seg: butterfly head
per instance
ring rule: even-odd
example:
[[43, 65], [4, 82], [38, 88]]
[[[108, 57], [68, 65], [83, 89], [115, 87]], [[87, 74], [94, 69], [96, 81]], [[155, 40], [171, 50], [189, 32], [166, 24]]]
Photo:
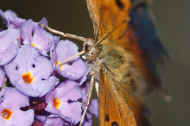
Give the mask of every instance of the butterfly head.
[[95, 61], [99, 55], [101, 51], [101, 45], [100, 44], [96, 45], [95, 42], [96, 44], [95, 40], [91, 39], [88, 39], [88, 40], [84, 42], [83, 46], [83, 50], [85, 50], [85, 53], [86, 51], [84, 58], [85, 56], [86, 61], [90, 63], [91, 62]]

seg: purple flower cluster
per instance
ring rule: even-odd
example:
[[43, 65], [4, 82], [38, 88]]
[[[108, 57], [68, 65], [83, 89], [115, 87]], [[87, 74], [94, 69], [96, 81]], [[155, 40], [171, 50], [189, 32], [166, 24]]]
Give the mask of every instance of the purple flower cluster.
[[[82, 115], [85, 102], [86, 102], [87, 93], [89, 82], [87, 78], [88, 72], [87, 64], [79, 57], [76, 58], [62, 65], [60, 64], [68, 58], [74, 55], [78, 52], [78, 47], [72, 42], [68, 40], [62, 40], [57, 36], [51, 34], [43, 29], [40, 25], [42, 23], [47, 25], [47, 21], [44, 17], [40, 22], [35, 22], [30, 19], [29, 20], [20, 18], [13, 12], [9, 10], [4, 12], [0, 9], [0, 15], [7, 28], [3, 30], [0, 30], [0, 99], [0, 125], [7, 126], [16, 126], [14, 125], [23, 126], [73, 126], [78, 125]], [[97, 116], [97, 99], [92, 100], [84, 122], [84, 126], [92, 126], [92, 117], [93, 115]]]

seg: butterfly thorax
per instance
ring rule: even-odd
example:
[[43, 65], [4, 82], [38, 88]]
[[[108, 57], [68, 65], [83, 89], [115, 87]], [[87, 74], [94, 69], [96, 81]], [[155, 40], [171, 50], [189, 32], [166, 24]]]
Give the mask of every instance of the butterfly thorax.
[[129, 51], [128, 53], [125, 49], [118, 45], [112, 44], [106, 44], [106, 41], [102, 48], [102, 50], [99, 57], [101, 60], [101, 67], [105, 73], [114, 83], [115, 84], [117, 84], [116, 87], [119, 86], [125, 87], [123, 89], [133, 93], [135, 95], [141, 96], [145, 91], [145, 82], [143, 77], [136, 67], [135, 65], [135, 61], [133, 56]]
[[86, 60], [88, 63], [89, 68], [91, 72], [92, 75], [92, 72], [95, 76], [95, 78], [98, 82], [100, 80], [100, 76], [99, 78], [100, 73], [98, 72], [102, 71], [110, 77], [112, 81], [116, 84], [118, 84], [116, 87], [120, 84], [124, 87], [123, 89], [127, 90], [130, 92], [134, 92], [132, 93], [139, 96], [143, 94], [144, 94], [145, 88], [145, 83], [143, 77], [140, 72], [136, 69], [134, 61], [133, 55], [126, 51], [125, 49], [118, 45], [108, 43], [111, 41], [108, 39], [104, 40], [103, 43], [97, 46], [93, 46], [95, 45], [95, 41], [93, 39], [89, 39], [83, 46], [85, 49], [87, 53], [86, 54]]

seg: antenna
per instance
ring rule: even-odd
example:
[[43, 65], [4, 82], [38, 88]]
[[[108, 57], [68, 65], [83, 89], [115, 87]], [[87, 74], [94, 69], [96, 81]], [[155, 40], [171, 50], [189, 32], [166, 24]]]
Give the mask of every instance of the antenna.
[[121, 26], [123, 25], [121, 24], [123, 24], [130, 21], [130, 18], [127, 18], [127, 20], [123, 20], [120, 24], [114, 27], [111, 31], [107, 33], [99, 40], [98, 40], [94, 46], [95, 47], [99, 45], [107, 38], [112, 34]]
[[[78, 40], [84, 42], [88, 40], [90, 38], [86, 38], [82, 36], [74, 35], [76, 34], [65, 33], [54, 29], [44, 24], [40, 24], [41, 27], [44, 28], [50, 32], [64, 37], [64, 38], [68, 38]], [[123, 20], [122, 23], [114, 27], [111, 31], [107, 33], [99, 40], [98, 40], [94, 46], [95, 47], [102, 43], [104, 39], [105, 40], [107, 38], [117, 30], [115, 29], [117, 29], [123, 24], [130, 21], [130, 18], [127, 18], [127, 20]]]

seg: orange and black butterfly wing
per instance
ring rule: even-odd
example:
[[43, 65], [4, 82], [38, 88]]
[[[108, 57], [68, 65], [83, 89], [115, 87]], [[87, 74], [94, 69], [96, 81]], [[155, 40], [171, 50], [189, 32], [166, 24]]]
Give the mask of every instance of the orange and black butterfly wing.
[[166, 50], [162, 44], [158, 33], [158, 29], [156, 25], [156, 21], [154, 16], [149, 8], [148, 3], [142, 2], [134, 6], [133, 7], [130, 13], [131, 21], [130, 19], [129, 25], [134, 31], [136, 35], [140, 49], [141, 49], [144, 55], [144, 56], [148, 58], [150, 63], [153, 64], [160, 63], [158, 62], [162, 63], [166, 57], [168, 55]]
[[121, 30], [127, 26], [127, 20], [129, 20], [129, 13], [131, 6], [131, 0], [87, 0], [87, 5], [91, 19], [93, 24], [95, 37], [99, 37], [96, 39], [101, 39], [103, 36], [111, 31], [119, 25], [120, 25], [125, 19], [126, 23], [122, 25], [119, 29], [119, 30], [115, 31], [114, 34], [110, 35], [110, 37], [116, 36], [120, 36], [120, 29]]
[[113, 80], [111, 83], [110, 81], [107, 77], [105, 73], [101, 72], [101, 80], [99, 86], [99, 93], [98, 97], [99, 105], [99, 110], [100, 126], [150, 126], [150, 124], [146, 116], [145, 117], [145, 112], [147, 112], [144, 106], [136, 97], [129, 94], [127, 94], [127, 90], [123, 95], [119, 88], [114, 87], [115, 84], [112, 84]]
[[[99, 86], [99, 92], [98, 96], [99, 106], [99, 110], [100, 126], [137, 126], [136, 121], [134, 117], [134, 114], [131, 109], [130, 109], [125, 101], [122, 101], [118, 102], [119, 99], [118, 99], [114, 96], [113, 91], [110, 87], [110, 82], [109, 84], [108, 77], [107, 79], [102, 72], [101, 76], [101, 80]], [[122, 102], [124, 103], [121, 103]]]

